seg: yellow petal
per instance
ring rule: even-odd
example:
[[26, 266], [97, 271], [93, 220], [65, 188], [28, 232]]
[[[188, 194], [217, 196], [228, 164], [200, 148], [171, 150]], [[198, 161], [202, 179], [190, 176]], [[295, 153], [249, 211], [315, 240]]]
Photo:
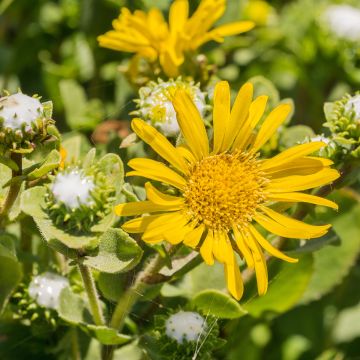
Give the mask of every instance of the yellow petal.
[[274, 167], [281, 166], [301, 157], [312, 153], [327, 145], [323, 142], [311, 142], [294, 146], [284, 151], [270, 159], [265, 161], [260, 165], [262, 170], [268, 169]]
[[213, 118], [214, 138], [214, 145], [213, 152], [218, 153], [224, 151], [223, 144], [224, 137], [226, 133], [226, 129], [230, 126], [230, 89], [229, 85], [227, 81], [221, 81], [216, 84], [214, 92]]
[[245, 122], [248, 117], [249, 109], [251, 102], [253, 94], [253, 85], [250, 83], [245, 83], [240, 89], [231, 110], [230, 119], [230, 123], [227, 129], [226, 134], [224, 140], [224, 145], [223, 147], [225, 151], [230, 148], [240, 130], [242, 130]]
[[250, 224], [249, 230], [255, 241], [257, 241], [264, 250], [265, 250], [271, 255], [283, 260], [291, 263], [295, 263], [298, 262], [298, 259], [295, 259], [288, 256], [283, 253], [276, 248], [269, 242], [251, 225]]
[[245, 120], [243, 125], [238, 133], [233, 145], [233, 149], [246, 149], [253, 135], [253, 131], [264, 113], [268, 100], [268, 96], [263, 95], [256, 98], [250, 105], [248, 109], [248, 115]]
[[205, 230], [205, 228], [204, 224], [201, 224], [201, 225], [194, 229], [190, 232], [184, 237], [184, 244], [192, 248], [194, 248], [198, 245]]
[[185, 179], [162, 163], [150, 159], [140, 158], [136, 158], [138, 159], [133, 159], [128, 162], [128, 165], [136, 171], [134, 171], [127, 173], [127, 176], [140, 176], [169, 184], [181, 190], [185, 187], [186, 183]]
[[295, 219], [289, 217], [281, 214], [265, 206], [261, 206], [261, 210], [272, 219], [285, 227], [286, 227], [297, 230], [297, 229], [302, 230], [307, 233], [312, 233], [316, 234], [320, 232], [326, 231], [332, 226], [330, 225], [311, 225]]
[[180, 144], [182, 145], [178, 145], [176, 149], [180, 154], [182, 156], [191, 164], [195, 163], [197, 161], [193, 154], [190, 150], [185, 144]]
[[150, 216], [145, 216], [130, 220], [126, 222], [121, 226], [123, 230], [124, 230], [129, 233], [143, 233], [146, 229], [149, 224], [156, 219], [157, 219], [163, 215], [148, 215]]
[[[224, 263], [227, 262], [233, 258], [233, 251], [229, 240], [227, 236], [228, 235], [223, 232], [219, 231], [214, 231], [213, 246], [213, 254], [216, 260], [220, 262], [220, 263]], [[231, 256], [228, 255], [230, 254]]]
[[247, 236], [246, 239], [252, 251], [254, 260], [254, 264], [257, 282], [258, 292], [260, 296], [266, 294], [268, 286], [268, 276], [266, 260], [258, 244], [252, 236]]
[[240, 21], [238, 22], [229, 23], [220, 26], [211, 31], [210, 33], [214, 33], [217, 36], [223, 37], [235, 35], [251, 30], [255, 25], [255, 23], [251, 21]]
[[271, 179], [279, 178], [296, 175], [312, 175], [317, 172], [329, 166], [329, 161], [323, 161], [328, 159], [326, 159], [306, 156], [295, 159], [288, 163], [279, 166], [275, 166], [264, 170], [268, 177], [273, 178]]
[[261, 127], [252, 147], [253, 151], [258, 151], [273, 135], [281, 124], [285, 121], [291, 110], [291, 105], [287, 104], [281, 104], [274, 109], [267, 117]]
[[269, 217], [261, 213], [257, 213], [254, 217], [254, 220], [264, 228], [270, 232], [279, 236], [286, 237], [286, 238], [303, 239], [316, 238], [324, 235], [327, 233], [327, 229], [324, 230], [320, 229], [316, 232], [310, 232], [306, 231], [302, 228], [295, 228], [287, 227], [281, 224]]
[[271, 192], [286, 192], [301, 191], [321, 186], [332, 182], [337, 179], [340, 175], [337, 170], [328, 168], [324, 168], [324, 169], [310, 175], [299, 176], [299, 175], [288, 176], [276, 179], [272, 179], [266, 188]]
[[170, 5], [169, 18], [170, 29], [172, 33], [177, 33], [182, 32], [184, 31], [184, 27], [188, 18], [189, 8], [188, 0], [175, 0], [171, 6]]
[[158, 190], [149, 182], [148, 181], [145, 185], [146, 193], [147, 197], [152, 203], [163, 206], [175, 206], [182, 207], [184, 203], [184, 199], [180, 197], [165, 194]]
[[180, 204], [173, 204], [171, 203], [159, 205], [154, 203], [150, 201], [138, 201], [140, 202], [135, 202], [119, 204], [114, 207], [115, 212], [117, 216], [132, 216], [147, 213], [159, 212], [164, 211], [170, 211], [179, 210], [184, 205]]
[[172, 144], [168, 140], [166, 137], [159, 132], [153, 127], [149, 125], [142, 120], [137, 118], [133, 119], [131, 125], [136, 134], [164, 159], [177, 169], [184, 173], [188, 173], [188, 166], [183, 158]]
[[183, 58], [179, 57], [179, 58], [173, 55], [175, 52], [171, 53], [169, 49], [160, 54], [160, 58], [159, 58], [161, 66], [167, 76], [173, 78], [179, 76], [179, 65], [183, 62]]
[[183, 225], [181, 224], [177, 224], [176, 226], [163, 232], [166, 240], [167, 241], [173, 245], [178, 244], [184, 240], [185, 236], [193, 230], [193, 226], [188, 224]]
[[181, 212], [174, 212], [172, 213], [162, 214], [161, 216], [149, 223], [142, 237], [142, 240], [147, 241], [151, 241], [155, 237], [161, 237], [165, 238], [165, 232], [166, 232], [172, 229], [184, 226], [188, 222]]
[[211, 265], [215, 264], [214, 263], [213, 250], [213, 234], [212, 230], [209, 230], [205, 239], [202, 245], [201, 244], [200, 253], [201, 255], [206, 264]]
[[173, 96], [172, 101], [177, 115], [177, 119], [182, 133], [185, 139], [187, 144], [198, 161], [209, 154], [209, 145], [204, 123], [198, 110], [189, 96], [183, 89], [178, 89]]
[[330, 200], [320, 197], [308, 194], [302, 193], [293, 192], [289, 193], [280, 193], [268, 194], [267, 199], [272, 201], [289, 202], [302, 202], [314, 204], [329, 207], [338, 210], [338, 205], [334, 202]]
[[254, 263], [252, 253], [245, 241], [242, 234], [241, 233], [237, 228], [236, 226], [233, 226], [233, 230], [235, 241], [237, 245], [239, 250], [244, 257], [247, 265], [250, 269], [254, 267]]
[[233, 254], [233, 259], [230, 263], [228, 262], [224, 264], [224, 270], [227, 287], [230, 293], [235, 299], [240, 300], [243, 294], [244, 288], [239, 268], [236, 262], [235, 256]]

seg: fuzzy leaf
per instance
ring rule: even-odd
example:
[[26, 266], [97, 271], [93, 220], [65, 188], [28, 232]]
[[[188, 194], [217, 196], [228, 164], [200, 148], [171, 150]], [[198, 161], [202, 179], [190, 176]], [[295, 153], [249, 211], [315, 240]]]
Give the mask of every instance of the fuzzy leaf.
[[104, 233], [100, 238], [98, 254], [95, 256], [89, 256], [84, 260], [84, 264], [102, 272], [109, 273], [117, 273], [127, 271], [137, 265], [141, 258], [143, 251], [129, 235], [120, 229], [113, 229], [111, 228]]
[[12, 170], [17, 171], [19, 170], [19, 168], [18, 166], [14, 161], [7, 157], [3, 156], [0, 155], [0, 164], [2, 164], [6, 166]]
[[239, 303], [230, 296], [221, 291], [215, 290], [205, 290], [195, 295], [190, 304], [194, 305], [198, 310], [200, 310], [205, 314], [210, 314], [216, 317], [224, 319], [233, 319], [238, 318], [246, 314], [248, 312], [242, 308]]
[[304, 303], [320, 298], [340, 283], [342, 279], [346, 276], [352, 266], [355, 262], [360, 250], [360, 239], [359, 235], [360, 229], [360, 225], [359, 221], [360, 215], [360, 205], [357, 205], [342, 214], [338, 214], [331, 219], [335, 232], [342, 243], [337, 246], [327, 246], [314, 253], [314, 273], [312, 277], [307, 290], [303, 298]]
[[121, 345], [126, 343], [132, 340], [130, 336], [118, 333], [116, 329], [110, 328], [105, 326], [87, 325], [86, 327], [90, 334], [94, 337], [101, 343], [105, 345]]
[[72, 132], [67, 134], [63, 136], [62, 147], [66, 150], [67, 154], [66, 159], [67, 162], [75, 162], [80, 160], [83, 155], [89, 151], [91, 147], [89, 142], [85, 135], [76, 132]]

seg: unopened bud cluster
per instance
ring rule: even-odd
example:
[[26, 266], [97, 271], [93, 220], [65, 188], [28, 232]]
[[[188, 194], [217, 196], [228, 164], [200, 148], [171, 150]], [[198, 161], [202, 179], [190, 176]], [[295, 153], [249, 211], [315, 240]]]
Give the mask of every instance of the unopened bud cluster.
[[48, 186], [46, 197], [47, 210], [55, 225], [61, 227], [68, 232], [89, 232], [94, 225], [112, 211], [112, 205], [115, 200], [115, 189], [104, 174], [94, 165], [86, 169], [76, 166], [69, 166], [51, 177], [52, 182]]
[[360, 158], [360, 93], [358, 93], [354, 96], [346, 95], [340, 100], [332, 104], [331, 109], [326, 115], [327, 121], [324, 126], [330, 129], [331, 134], [330, 138], [337, 146], [337, 152], [341, 152], [343, 156], [349, 156], [355, 158]]
[[60, 302], [60, 294], [63, 289], [70, 286], [68, 279], [64, 277], [51, 272], [46, 272], [44, 273], [33, 277], [29, 285], [22, 283], [13, 296], [11, 300], [12, 303], [16, 304], [16, 311], [13, 317], [21, 319], [26, 322], [29, 322], [33, 325], [43, 325], [55, 328], [58, 322], [58, 317], [56, 311], [58, 309]]
[[31, 97], [21, 93], [17, 93], [12, 95], [9, 94], [0, 98], [0, 154], [4, 153], [8, 151], [23, 153], [28, 153], [33, 151], [37, 144], [48, 138], [48, 126], [55, 124], [51, 118], [52, 108], [51, 102], [41, 103], [39, 98], [35, 96]]
[[139, 90], [139, 99], [135, 100], [138, 110], [133, 112], [132, 114], [140, 117], [154, 126], [167, 137], [174, 137], [178, 135], [180, 130], [176, 117], [176, 113], [171, 101], [171, 97], [177, 89], [182, 89], [186, 91], [193, 101], [202, 116], [205, 114], [207, 107], [205, 99], [205, 94], [200, 89], [199, 84], [196, 84], [192, 81], [188, 81], [182, 80], [180, 77], [175, 80], [171, 79], [166, 82], [160, 79], [156, 82], [150, 82]]

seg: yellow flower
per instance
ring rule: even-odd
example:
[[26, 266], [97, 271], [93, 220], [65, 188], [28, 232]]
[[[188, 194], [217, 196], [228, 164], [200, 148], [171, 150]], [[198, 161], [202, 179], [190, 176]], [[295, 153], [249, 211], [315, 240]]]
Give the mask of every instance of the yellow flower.
[[234, 35], [251, 30], [255, 24], [250, 21], [240, 21], [227, 24], [211, 29], [215, 22], [224, 14], [226, 6], [226, 0], [202, 0], [196, 11], [189, 18], [189, 5], [188, 0], [175, 0], [169, 10], [169, 24], [165, 21], [161, 12], [155, 8], [151, 9], [148, 13], [138, 10], [132, 14], [127, 8], [122, 8], [119, 17], [113, 21], [113, 29], [97, 38], [101, 46], [119, 51], [135, 53], [153, 62], [158, 59], [165, 73], [171, 78], [179, 75], [178, 67], [184, 62], [184, 54], [195, 50], [205, 43], [212, 40], [219, 42], [223, 42], [225, 36]]
[[251, 0], [245, 5], [244, 9], [244, 13], [246, 17], [246, 18], [250, 19], [256, 23], [257, 25], [264, 26], [268, 24], [270, 17], [274, 14], [274, 10], [272, 6], [265, 1], [261, 0]]
[[254, 131], [264, 112], [268, 96], [260, 96], [253, 100], [253, 86], [248, 82], [241, 88], [231, 110], [230, 105], [230, 90], [227, 82], [223, 81], [215, 86], [213, 116], [214, 139], [209, 143], [204, 124], [196, 107], [186, 92], [178, 89], [174, 95], [173, 103], [185, 144], [175, 147], [158, 131], [140, 119], [133, 119], [132, 129], [167, 162], [169, 166], [154, 160], [142, 158], [133, 159], [128, 163], [133, 170], [127, 176], [141, 176], [169, 185], [177, 190], [177, 197], [158, 191], [150, 182], [146, 183], [147, 200], [117, 205], [114, 211], [120, 216], [131, 216], [143, 214], [151, 214], [128, 221], [122, 227], [128, 233], [143, 233], [142, 239], [151, 244], [166, 241], [172, 244], [183, 243], [190, 247], [200, 249], [200, 253], [207, 265], [212, 265], [215, 259], [224, 265], [228, 290], [238, 300], [243, 294], [243, 285], [235, 253], [245, 259], [248, 267], [255, 269], [259, 294], [265, 294], [268, 286], [267, 268], [263, 250], [274, 256], [289, 262], [298, 261], [280, 252], [265, 239], [258, 227], [282, 237], [307, 239], [320, 237], [328, 231], [330, 225], [312, 225], [293, 219], [274, 210], [272, 205], [277, 202], [297, 203], [302, 202], [326, 206], [337, 209], [337, 205], [332, 201], [302, 192], [309, 189], [327, 184], [339, 177], [339, 172], [329, 167], [333, 162], [326, 159], [309, 155], [326, 145], [321, 141], [297, 145], [269, 159], [260, 159], [258, 155], [260, 149], [273, 135], [289, 114], [291, 107], [287, 104], [278, 105], [264, 120], [258, 132]]

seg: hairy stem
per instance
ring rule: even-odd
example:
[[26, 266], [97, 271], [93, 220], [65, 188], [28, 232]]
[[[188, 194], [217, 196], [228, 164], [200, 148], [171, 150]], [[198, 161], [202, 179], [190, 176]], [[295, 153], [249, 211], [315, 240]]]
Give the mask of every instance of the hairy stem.
[[78, 265], [82, 278], [83, 282], [89, 301], [89, 303], [94, 322], [97, 325], [105, 325], [104, 317], [102, 311], [100, 303], [99, 298], [95, 284], [91, 271], [88, 266], [78, 263]]
[[72, 360], [81, 360], [81, 356], [80, 351], [78, 339], [77, 329], [74, 327], [73, 326], [70, 330], [71, 334], [71, 350]]
[[[0, 211], [0, 228], [4, 228], [8, 214], [17, 198], [21, 187], [21, 181], [17, 182], [14, 182], [10, 184], [9, 190], [7, 196], [3, 205]], [[17, 170], [12, 170], [12, 179], [18, 176], [22, 175], [22, 154], [16, 153], [11, 153], [10, 157], [16, 164], [18, 168]]]

